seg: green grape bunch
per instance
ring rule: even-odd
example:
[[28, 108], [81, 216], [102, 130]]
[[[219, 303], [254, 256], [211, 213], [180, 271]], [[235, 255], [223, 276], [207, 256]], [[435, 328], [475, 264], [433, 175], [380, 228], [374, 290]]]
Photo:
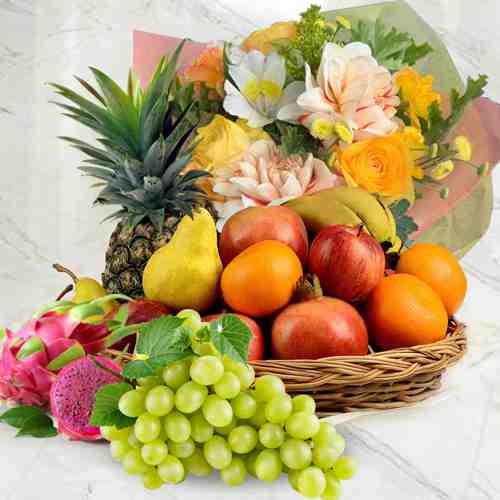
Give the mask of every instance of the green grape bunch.
[[[191, 475], [201, 477], [210, 476], [215, 469], [224, 483], [229, 486], [239, 486], [249, 474], [262, 481], [272, 482], [286, 472], [290, 485], [304, 497], [331, 500], [340, 499], [341, 481], [351, 479], [357, 467], [354, 459], [344, 456], [345, 440], [330, 423], [317, 419], [315, 400], [307, 395], [289, 396], [280, 377], [266, 375], [256, 378], [252, 367], [238, 358], [230, 347], [223, 354], [207, 336], [207, 327], [195, 311], [186, 310], [178, 314], [183, 327], [189, 329], [190, 355], [156, 368], [154, 373], [136, 379], [136, 385], [116, 384], [112, 395], [112, 385], [97, 395], [92, 420], [99, 420], [99, 412], [103, 413], [103, 394], [107, 395], [107, 402], [114, 398], [114, 406], [107, 408], [107, 422], [117, 424], [100, 426], [102, 435], [108, 441], [112, 458], [121, 464], [126, 473], [140, 477], [145, 488], [157, 489], [166, 484], [178, 484]], [[221, 323], [217, 327], [220, 334]]]

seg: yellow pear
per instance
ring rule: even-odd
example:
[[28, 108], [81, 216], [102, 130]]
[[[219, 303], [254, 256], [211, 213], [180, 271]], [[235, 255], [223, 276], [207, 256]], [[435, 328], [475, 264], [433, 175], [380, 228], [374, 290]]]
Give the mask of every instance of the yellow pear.
[[206, 209], [201, 208], [193, 213], [193, 218], [187, 215], [183, 217], [169, 243], [157, 250], [148, 261], [143, 274], [143, 286], [146, 298], [158, 301], [174, 309], [182, 309], [189, 308], [201, 311], [209, 309], [213, 304], [216, 298], [220, 276], [222, 271], [222, 264], [219, 256], [217, 242], [217, 232], [213, 218]]

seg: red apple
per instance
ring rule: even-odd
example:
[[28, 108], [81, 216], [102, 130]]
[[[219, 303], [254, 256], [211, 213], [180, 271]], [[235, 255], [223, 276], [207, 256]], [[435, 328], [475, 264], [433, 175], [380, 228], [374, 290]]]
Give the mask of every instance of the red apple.
[[[265, 350], [265, 339], [262, 330], [258, 324], [252, 319], [250, 317], [234, 313], [226, 313], [236, 316], [247, 325], [253, 335], [252, 339], [249, 346], [248, 361], [264, 360]], [[225, 314], [223, 313], [206, 316], [203, 320], [207, 322], [218, 319]]]
[[384, 276], [385, 264], [385, 254], [379, 242], [363, 231], [361, 227], [353, 227], [342, 225], [331, 225], [320, 231], [312, 243], [308, 262], [309, 270], [318, 276], [325, 294], [355, 303], [364, 301]]
[[323, 297], [300, 303], [290, 305], [277, 316], [272, 327], [272, 348], [273, 356], [278, 359], [316, 359], [324, 357], [343, 355], [366, 355], [368, 351], [368, 335], [366, 325], [363, 319], [353, 306], [339, 299], [328, 297]]
[[307, 231], [303, 221], [292, 209], [284, 206], [274, 206], [270, 207], [250, 207], [238, 212], [228, 219], [223, 228], [219, 242], [219, 252], [224, 265], [228, 264], [231, 260], [251, 245], [266, 240], [276, 240], [284, 243], [294, 250], [303, 264], [307, 261], [308, 245]]
[[[160, 302], [144, 299], [139, 299], [128, 302], [128, 314], [127, 325], [130, 325], [148, 322], [159, 317], [170, 314], [169, 308]], [[128, 344], [129, 348], [128, 349], [131, 353], [135, 347], [136, 337], [135, 333], [120, 340], [117, 344], [113, 345], [113, 348], [117, 350], [123, 350]], [[108, 314], [105, 319], [108, 320], [113, 319], [117, 311], [116, 309]]]

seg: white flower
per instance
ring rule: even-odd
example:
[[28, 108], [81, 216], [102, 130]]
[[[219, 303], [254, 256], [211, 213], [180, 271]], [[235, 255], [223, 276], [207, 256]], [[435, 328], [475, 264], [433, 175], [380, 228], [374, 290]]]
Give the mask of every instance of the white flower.
[[[398, 127], [398, 123], [393, 119], [398, 105], [397, 88], [389, 71], [378, 64], [372, 56], [370, 46], [355, 41], [342, 47], [333, 43], [325, 44], [316, 82], [309, 67], [306, 65], [306, 91], [300, 95], [295, 103], [290, 104], [281, 110], [278, 117], [283, 120], [297, 121], [312, 130], [317, 119], [321, 120], [321, 131], [325, 131], [324, 121], [345, 126], [352, 131], [355, 141], [374, 136], [387, 135], [394, 132]], [[332, 126], [330, 139], [335, 140], [336, 136], [334, 127]]]
[[226, 220], [238, 211], [251, 206], [260, 206], [277, 205], [291, 199], [339, 185], [344, 184], [343, 179], [332, 172], [323, 161], [315, 158], [310, 154], [305, 158], [299, 155], [286, 156], [272, 141], [260, 140], [251, 145], [243, 158], [225, 167], [219, 168], [213, 183], [213, 191], [225, 197], [225, 202], [213, 202], [219, 217], [217, 226], [220, 231]]
[[284, 88], [286, 76], [285, 60], [278, 54], [273, 52], [267, 56], [255, 50], [244, 55], [239, 63], [229, 65], [229, 73], [236, 86], [226, 79], [225, 88], [226, 96], [223, 103], [224, 109], [232, 115], [247, 119], [249, 127], [258, 128], [271, 123], [277, 118], [280, 108], [296, 101], [298, 96], [304, 91], [304, 82], [293, 82]]

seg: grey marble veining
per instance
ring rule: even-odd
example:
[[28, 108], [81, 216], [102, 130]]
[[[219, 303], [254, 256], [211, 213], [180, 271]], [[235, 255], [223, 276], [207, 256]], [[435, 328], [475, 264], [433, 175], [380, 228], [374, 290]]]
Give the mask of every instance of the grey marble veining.
[[[114, 77], [124, 82], [131, 59], [131, 33], [133, 28], [202, 40], [233, 39], [276, 20], [294, 17], [308, 6], [309, 1], [225, 0], [0, 0], [0, 164], [3, 170], [0, 185], [0, 282], [2, 289], [0, 324], [14, 326], [66, 286], [65, 280], [50, 269], [51, 262], [60, 261], [84, 275], [98, 275], [103, 266], [104, 250], [113, 226], [98, 223], [108, 213], [102, 208], [91, 208], [94, 193], [88, 188], [90, 183], [78, 174], [79, 154], [57, 139], [58, 135], [86, 135], [79, 126], [62, 117], [50, 101], [54, 97], [46, 83], [52, 81], [72, 84], [72, 74], [90, 78], [89, 65], [103, 68]], [[360, 418], [339, 426], [348, 440], [348, 449], [361, 463], [359, 475], [344, 486], [344, 500], [499, 500], [500, 392], [500, 196], [496, 195], [492, 223], [488, 234], [463, 260], [469, 281], [469, 295], [459, 317], [470, 325], [471, 348], [466, 360], [449, 375], [450, 397], [432, 406]], [[233, 491], [214, 479], [194, 480], [155, 492], [145, 492], [135, 479], [122, 474], [103, 444], [73, 444], [58, 438], [40, 441], [27, 438], [13, 440], [14, 431], [2, 425], [0, 429], [2, 479], [0, 491], [1, 500], [91, 500], [164, 498], [188, 500], [197, 498], [254, 500], [299, 499], [283, 479], [268, 486], [253, 480]], [[484, 72], [491, 75], [487, 95], [500, 101], [500, 2], [496, 0], [408, 0], [411, 5], [440, 33], [463, 76]], [[324, 9], [376, 2], [353, 0], [316, 0]], [[495, 175], [494, 184], [500, 194], [500, 174]]]

